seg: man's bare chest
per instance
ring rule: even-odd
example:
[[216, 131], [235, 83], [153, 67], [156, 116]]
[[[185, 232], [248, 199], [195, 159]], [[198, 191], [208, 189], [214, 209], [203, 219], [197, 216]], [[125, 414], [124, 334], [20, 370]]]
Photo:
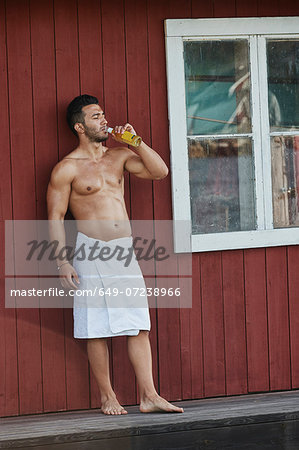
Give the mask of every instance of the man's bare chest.
[[87, 195], [94, 194], [98, 192], [113, 191], [117, 191], [122, 190], [123, 182], [123, 174], [124, 170], [122, 165], [117, 161], [110, 160], [106, 160], [99, 163], [93, 163], [89, 162], [78, 165], [75, 178], [72, 183], [72, 191], [80, 195]]

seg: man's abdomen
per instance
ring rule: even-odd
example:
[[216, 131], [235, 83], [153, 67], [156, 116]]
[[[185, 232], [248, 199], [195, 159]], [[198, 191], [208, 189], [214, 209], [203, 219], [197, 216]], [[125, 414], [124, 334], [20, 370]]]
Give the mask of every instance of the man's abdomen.
[[77, 223], [77, 229], [86, 235], [93, 238], [107, 241], [121, 237], [131, 236], [131, 227], [123, 198], [117, 195], [106, 195], [104, 198], [102, 194], [101, 196], [85, 197], [78, 199], [73, 198], [73, 199], [70, 203], [70, 209]]

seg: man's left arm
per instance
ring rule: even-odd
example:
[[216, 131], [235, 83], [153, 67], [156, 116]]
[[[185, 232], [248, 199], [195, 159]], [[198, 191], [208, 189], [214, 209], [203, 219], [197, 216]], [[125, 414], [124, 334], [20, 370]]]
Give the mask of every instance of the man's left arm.
[[[163, 160], [153, 149], [143, 142], [137, 147], [133, 147], [136, 153], [131, 150], [128, 150], [128, 157], [125, 162], [124, 166], [127, 171], [137, 176], [137, 177], [155, 180], [159, 180], [165, 178], [168, 173], [168, 168]], [[131, 124], [127, 124], [123, 127], [119, 127], [118, 130], [119, 132], [128, 131], [133, 134], [137, 134]]]

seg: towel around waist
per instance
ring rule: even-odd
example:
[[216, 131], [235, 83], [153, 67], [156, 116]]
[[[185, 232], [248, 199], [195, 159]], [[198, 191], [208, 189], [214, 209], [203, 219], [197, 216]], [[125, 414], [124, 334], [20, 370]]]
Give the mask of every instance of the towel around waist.
[[95, 270], [103, 276], [129, 276], [138, 277], [142, 276], [140, 268], [133, 247], [133, 240], [132, 236], [123, 237], [107, 241], [102, 240], [89, 237], [82, 232], [78, 232], [74, 260], [74, 267], [86, 275], [94, 273]]

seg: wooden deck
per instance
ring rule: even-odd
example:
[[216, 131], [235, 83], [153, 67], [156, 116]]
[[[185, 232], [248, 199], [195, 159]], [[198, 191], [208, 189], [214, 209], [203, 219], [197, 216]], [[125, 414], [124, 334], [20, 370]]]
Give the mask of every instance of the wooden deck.
[[25, 450], [66, 450], [89, 449], [120, 450], [153, 450], [242, 449], [276, 449], [299, 450], [299, 390], [279, 392], [187, 401], [175, 403], [185, 408], [185, 414], [141, 414], [137, 406], [127, 408], [129, 413], [125, 416], [105, 416], [97, 410], [54, 413], [2, 419], [0, 427], [0, 448], [21, 448]]

